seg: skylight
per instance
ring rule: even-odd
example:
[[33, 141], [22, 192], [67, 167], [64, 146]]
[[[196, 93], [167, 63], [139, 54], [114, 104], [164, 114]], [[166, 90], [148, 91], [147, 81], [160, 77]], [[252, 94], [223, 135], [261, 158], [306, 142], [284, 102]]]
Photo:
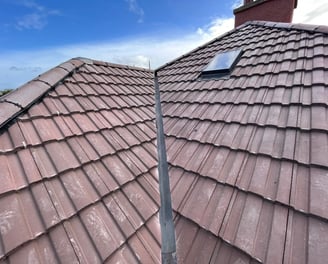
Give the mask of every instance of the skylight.
[[242, 54], [242, 50], [231, 50], [233, 51], [222, 52], [215, 55], [215, 56], [210, 62], [204, 69], [201, 74], [201, 77], [206, 79], [209, 78], [219, 78], [225, 76], [230, 75], [234, 67], [237, 63]]

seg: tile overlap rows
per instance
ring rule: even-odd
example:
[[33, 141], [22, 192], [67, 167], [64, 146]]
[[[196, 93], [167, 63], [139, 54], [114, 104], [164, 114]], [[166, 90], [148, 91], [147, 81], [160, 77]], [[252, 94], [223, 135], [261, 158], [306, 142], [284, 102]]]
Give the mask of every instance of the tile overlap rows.
[[[59, 83], [52, 79], [53, 86], [40, 101], [33, 101], [32, 107], [18, 116], [0, 134], [0, 158], [2, 183], [0, 187], [0, 263], [20, 263], [27, 260], [33, 263], [121, 263], [160, 263], [159, 193], [157, 169], [156, 136], [152, 72], [89, 60], [83, 63], [78, 63], [74, 60], [76, 68], [69, 68], [72, 72]], [[223, 253], [228, 261], [242, 260], [246, 263], [251, 263], [252, 258], [235, 247], [228, 244], [183, 216], [176, 214], [175, 219], [177, 230], [178, 259], [183, 262], [196, 260], [216, 263]], [[13, 99], [20, 101], [14, 93]], [[58, 68], [66, 67], [67, 62]], [[203, 249], [204, 242], [208, 245]]]
[[[162, 103], [174, 210], [216, 236], [262, 263], [325, 263], [327, 258], [328, 236], [328, 177], [328, 37], [320, 32], [309, 32], [250, 23], [221, 37], [167, 65], [159, 70]], [[199, 79], [201, 71], [216, 53], [239, 48], [243, 49], [243, 55], [230, 76], [222, 79], [204, 80]]]
[[[55, 85], [42, 99], [36, 102], [24, 113], [18, 116], [0, 135], [1, 191], [0, 208], [0, 262], [20, 263], [27, 258], [34, 263], [54, 263], [58, 262], [71, 263], [99, 263], [112, 260], [123, 254], [128, 262], [132, 259], [138, 261], [138, 250], [148, 246], [150, 234], [146, 225], [152, 222], [153, 229], [158, 228], [158, 222], [153, 223], [159, 209], [159, 202], [157, 170], [156, 136], [152, 72], [146, 70], [102, 63], [94, 61], [87, 61], [69, 70], [74, 70], [60, 82], [55, 81], [59, 78], [55, 71], [40, 77]], [[148, 253], [148, 258], [159, 262], [160, 247], [157, 241], [152, 252]], [[61, 72], [66, 63], [54, 70]], [[7, 97], [18, 100], [15, 93]]]
[[[181, 57], [158, 70], [164, 121], [177, 243], [178, 263], [325, 263], [328, 256], [328, 176], [328, 29], [323, 27], [254, 22], [244, 25]], [[33, 263], [160, 263], [159, 189], [158, 185], [153, 76], [152, 71], [79, 58], [73, 59], [38, 77], [15, 92], [0, 99], [0, 263], [20, 263], [27, 260]], [[198, 79], [201, 71], [216, 53], [233, 49], [243, 49], [243, 54], [231, 76], [222, 79], [204, 80]]]

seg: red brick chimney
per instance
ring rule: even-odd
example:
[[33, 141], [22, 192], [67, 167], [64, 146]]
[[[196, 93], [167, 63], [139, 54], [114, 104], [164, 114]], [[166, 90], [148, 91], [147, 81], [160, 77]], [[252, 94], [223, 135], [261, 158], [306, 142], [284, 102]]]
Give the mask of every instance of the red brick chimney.
[[241, 7], [234, 9], [235, 21], [235, 27], [236, 27], [248, 21], [259, 20], [266, 21], [281, 22], [285, 22], [290, 23], [292, 20], [294, 10], [297, 6], [297, 0], [244, 0], [244, 3]]

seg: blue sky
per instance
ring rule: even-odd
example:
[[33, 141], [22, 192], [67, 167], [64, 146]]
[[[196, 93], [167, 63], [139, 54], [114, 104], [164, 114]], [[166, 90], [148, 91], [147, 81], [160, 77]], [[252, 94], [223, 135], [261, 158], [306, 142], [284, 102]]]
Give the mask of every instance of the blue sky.
[[[233, 16], [232, 9], [240, 5], [243, 0], [208, 0], [204, 1], [184, 0], [97, 0], [89, 1], [83, 0], [77, 1], [45, 0], [0, 0], [0, 89], [11, 88], [16, 88], [41, 73], [73, 57], [85, 57], [124, 64], [147, 67], [150, 61], [151, 67], [155, 68], [177, 57], [233, 28]], [[328, 5], [325, 0], [310, 1], [306, 0], [298, 0], [299, 5], [294, 14], [294, 22], [317, 24], [327, 24], [325, 17], [328, 11]]]
[[1, 8], [0, 24], [1, 28], [1, 49], [34, 49], [40, 47], [63, 45], [85, 42], [92, 42], [105, 41], [143, 35], [153, 35], [172, 31], [177, 34], [186, 31], [196, 30], [198, 26], [208, 23], [213, 18], [220, 16], [230, 17], [233, 0], [228, 1], [208, 0], [205, 6], [200, 1], [180, 0], [153, 1], [147, 0], [98, 0], [88, 1], [84, 0], [78, 1], [30, 0], [0, 0]]

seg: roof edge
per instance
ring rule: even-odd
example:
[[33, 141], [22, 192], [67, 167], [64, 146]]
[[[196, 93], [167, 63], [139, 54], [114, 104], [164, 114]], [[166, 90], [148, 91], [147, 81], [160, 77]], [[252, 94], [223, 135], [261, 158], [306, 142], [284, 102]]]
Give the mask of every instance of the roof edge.
[[73, 58], [57, 66], [42, 74], [11, 92], [0, 98], [0, 129], [20, 114], [27, 109], [64, 79], [71, 74], [78, 68], [86, 63], [82, 60], [77, 58]]
[[79, 57], [75, 58], [75, 59], [83, 61], [86, 64], [93, 65], [108, 66], [121, 68], [126, 69], [151, 72], [154, 72], [154, 70], [147, 68], [135, 66], [133, 66], [122, 64], [108, 62], [97, 60], [92, 59], [83, 57]]
[[153, 71], [159, 71], [164, 68], [172, 64], [176, 61], [181, 59], [202, 48], [218, 40], [218, 39], [226, 37], [231, 34], [237, 31], [246, 26], [251, 25], [266, 27], [277, 28], [289, 30], [295, 30], [313, 32], [328, 34], [328, 26], [297, 23], [286, 23], [278, 22], [258, 21], [247, 21], [241, 25], [220, 35], [217, 37], [180, 56], [157, 68]]
[[277, 28], [289, 30], [295, 30], [311, 32], [318, 33], [328, 34], [328, 26], [322, 25], [305, 24], [301, 23], [286, 23], [280, 22], [260, 21], [248, 21], [241, 25], [241, 26], [252, 25], [267, 27], [273, 28]]
[[223, 38], [233, 33], [243, 27], [244, 27], [246, 23], [237, 27], [226, 32], [211, 40], [206, 42], [203, 44], [180, 56], [172, 60], [157, 68], [153, 71], [157, 72], [166, 67], [172, 64], [176, 61], [188, 56], [192, 53], [216, 41], [221, 38]]

